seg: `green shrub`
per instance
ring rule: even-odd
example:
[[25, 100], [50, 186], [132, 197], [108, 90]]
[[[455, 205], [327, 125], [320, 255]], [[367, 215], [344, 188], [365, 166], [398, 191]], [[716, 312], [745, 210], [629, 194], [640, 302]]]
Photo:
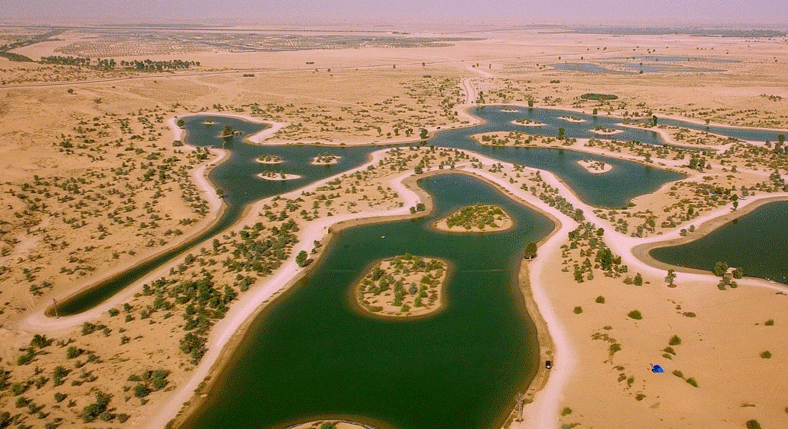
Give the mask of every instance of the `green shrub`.
[[583, 312], [582, 307], [578, 306], [574, 308], [573, 312], [576, 314], [581, 314]]
[[767, 320], [764, 324], [766, 325], [764, 326], [774, 326], [774, 320], [772, 319]]
[[75, 346], [71, 346], [67, 349], [66, 356], [69, 360], [70, 359], [76, 358], [82, 354], [83, 350], [79, 349]]
[[571, 414], [572, 412], [571, 408], [567, 407], [564, 407], [561, 412], [561, 416], [566, 416]]
[[605, 302], [605, 298], [602, 296], [598, 296], [595, 301], [597, 303], [604, 304]]
[[686, 378], [686, 382], [691, 385], [695, 387], [698, 387], [698, 384], [694, 378], [691, 377], [687, 379]]
[[760, 357], [764, 359], [769, 359], [773, 356], [772, 355], [770, 351], [765, 351], [761, 353], [760, 352]]
[[746, 422], [746, 428], [749, 429], [761, 429], [761, 427], [758, 421], [756, 420], [750, 420]]
[[669, 345], [673, 346], [674, 345], [680, 345], [682, 342], [681, 338], [676, 335], [674, 335], [670, 338], [669, 343]]
[[641, 313], [637, 310], [634, 310], [630, 312], [629, 311], [628, 316], [631, 318], [637, 320], [641, 320], [642, 318], [642, 317]]
[[25, 383], [21, 383], [17, 382], [18, 383], [13, 383], [10, 388], [11, 392], [14, 396], [16, 396], [20, 395], [26, 391], [29, 385]]
[[149, 395], [150, 391], [150, 390], [146, 385], [142, 384], [138, 384], [134, 386], [133, 391], [135, 397], [143, 398], [144, 397]]

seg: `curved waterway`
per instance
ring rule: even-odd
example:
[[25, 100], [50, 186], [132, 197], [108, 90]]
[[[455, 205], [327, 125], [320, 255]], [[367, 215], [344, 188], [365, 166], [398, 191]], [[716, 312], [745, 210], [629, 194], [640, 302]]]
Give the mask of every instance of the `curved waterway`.
[[[282, 427], [319, 418], [346, 417], [378, 426], [414, 429], [499, 427], [514, 405], [515, 392], [526, 390], [538, 365], [538, 346], [535, 330], [526, 312], [516, 280], [524, 246], [545, 236], [554, 226], [548, 219], [513, 201], [488, 184], [464, 175], [450, 174], [424, 178], [418, 184], [433, 196], [435, 210], [425, 218], [356, 227], [339, 232], [310, 276], [264, 310], [252, 324], [232, 363], [221, 372], [204, 405], [183, 427], [198, 428], [259, 428]], [[446, 287], [446, 309], [430, 317], [408, 320], [390, 320], [371, 317], [358, 311], [353, 296], [354, 284], [373, 262], [405, 253], [447, 259], [454, 265]], [[436, 231], [428, 225], [461, 207], [479, 202], [501, 205], [517, 223], [510, 231], [480, 234], [452, 234]]]
[[788, 202], [775, 202], [763, 206], [724, 225], [699, 239], [683, 245], [653, 249], [649, 254], [657, 260], [674, 265], [711, 271], [717, 261], [727, 262], [730, 266], [743, 268], [745, 275], [773, 280], [788, 285], [788, 249], [785, 245], [788, 241]]
[[[158, 267], [220, 233], [238, 220], [249, 203], [293, 190], [342, 171], [346, 171], [364, 163], [370, 152], [381, 148], [372, 146], [349, 149], [301, 146], [266, 148], [241, 142], [245, 136], [252, 135], [264, 129], [266, 125], [253, 123], [233, 118], [207, 115], [185, 117], [186, 141], [191, 145], [199, 147], [220, 147], [230, 151], [230, 157], [211, 171], [209, 178], [217, 188], [222, 190], [226, 208], [219, 219], [208, 229], [196, 237], [173, 249], [149, 259], [109, 279], [94, 287], [58, 304], [58, 314], [62, 316], [81, 313], [101, 303]], [[283, 181], [268, 181], [259, 179], [254, 175], [267, 170], [278, 171], [303, 176], [299, 179]], [[337, 164], [329, 166], [315, 166], [310, 164], [311, 159], [322, 153], [332, 153], [342, 157]], [[254, 161], [261, 154], [275, 154], [283, 157], [287, 162], [277, 165], [263, 165]], [[240, 136], [228, 139], [218, 137], [227, 124], [240, 132]], [[214, 125], [205, 125], [210, 120]]]
[[[371, 152], [382, 148], [378, 146], [332, 147], [305, 145], [268, 146], [249, 145], [241, 142], [244, 137], [258, 132], [266, 126], [230, 117], [205, 115], [185, 117], [186, 141], [191, 145], [202, 147], [220, 147], [230, 150], [230, 157], [211, 171], [210, 178], [216, 187], [223, 191], [226, 209], [218, 221], [206, 231], [178, 247], [150, 259], [84, 292], [58, 303], [58, 314], [62, 316], [81, 313], [96, 306], [156, 268], [211, 238], [236, 222], [247, 205], [263, 198], [284, 193], [353, 168], [365, 162]], [[487, 122], [476, 127], [441, 131], [427, 143], [438, 146], [468, 149], [502, 161], [516, 163], [552, 171], [570, 186], [582, 200], [591, 205], [605, 207], [624, 207], [632, 198], [655, 190], [666, 182], [681, 179], [681, 175], [632, 162], [566, 150], [539, 148], [503, 148], [480, 145], [469, 136], [474, 134], [495, 131], [523, 131], [555, 136], [562, 127], [568, 137], [591, 137], [590, 129], [597, 125], [612, 126], [616, 123], [614, 119], [581, 115], [589, 123], [575, 123], [562, 120], [560, 116], [579, 114], [552, 110], [515, 108], [503, 106], [490, 106], [475, 109], [471, 111]], [[602, 175], [590, 173], [576, 163], [584, 157], [614, 165], [613, 171]], [[627, 130], [621, 135], [627, 139], [660, 145], [658, 134], [640, 130]], [[300, 179], [281, 181], [265, 181], [254, 176], [263, 171], [273, 171], [299, 175]], [[337, 164], [330, 166], [310, 166], [311, 158], [324, 153], [341, 156]], [[511, 121], [525, 117], [547, 124], [536, 131], [513, 125]], [[286, 161], [282, 164], [266, 165], [255, 162], [256, 157], [264, 154], [280, 156]], [[227, 124], [241, 133], [232, 139], [223, 139], [218, 136]], [[516, 112], [504, 112], [511, 109]]]

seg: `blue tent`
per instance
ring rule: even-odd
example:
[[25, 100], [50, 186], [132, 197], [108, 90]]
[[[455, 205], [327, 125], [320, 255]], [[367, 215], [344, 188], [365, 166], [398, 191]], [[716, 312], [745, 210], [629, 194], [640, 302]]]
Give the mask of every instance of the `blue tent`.
[[652, 372], [657, 373], [664, 373], [664, 369], [659, 365], [654, 365], [652, 368]]

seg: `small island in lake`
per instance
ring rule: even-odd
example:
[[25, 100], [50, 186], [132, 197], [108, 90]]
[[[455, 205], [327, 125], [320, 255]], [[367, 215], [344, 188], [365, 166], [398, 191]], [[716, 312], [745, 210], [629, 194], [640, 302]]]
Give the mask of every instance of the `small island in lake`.
[[442, 290], [447, 278], [448, 263], [439, 259], [405, 254], [381, 261], [375, 264], [371, 270], [367, 272], [356, 287], [356, 301], [362, 309], [375, 315], [394, 317], [406, 317], [421, 316], [437, 312], [442, 306]]
[[580, 123], [585, 122], [587, 121], [583, 119], [578, 117], [572, 116], [562, 116], [558, 118], [565, 121], [576, 123]]
[[614, 135], [625, 132], [623, 130], [611, 128], [607, 128], [600, 125], [599, 125], [594, 128], [595, 129], [589, 130], [593, 133], [599, 135]]
[[447, 217], [439, 220], [433, 226], [439, 230], [449, 232], [485, 232], [502, 231], [511, 228], [514, 224], [512, 219], [501, 207], [494, 205], [486, 205], [479, 203], [472, 206], [465, 207], [453, 213]]
[[310, 163], [313, 165], [332, 165], [338, 163], [341, 158], [340, 156], [326, 153], [317, 156], [312, 159]]
[[546, 125], [543, 123], [539, 122], [526, 118], [521, 118], [523, 119], [519, 119], [512, 121], [512, 124], [520, 126], [529, 127], [540, 127]]
[[300, 175], [292, 174], [287, 174], [283, 172], [279, 171], [266, 171], [258, 174], [257, 173], [257, 177], [263, 180], [273, 181], [277, 181], [292, 180], [297, 179], [301, 177]]
[[613, 166], [602, 161], [596, 161], [585, 158], [577, 163], [589, 172], [593, 174], [599, 174], [606, 173], [612, 170]]
[[284, 162], [283, 158], [280, 157], [276, 155], [261, 155], [255, 159], [257, 163], [264, 164], [279, 164]]
[[240, 135], [241, 133], [240, 131], [236, 130], [231, 126], [230, 125], [226, 125], [223, 130], [221, 134], [218, 136], [221, 138], [230, 138], [237, 135]]

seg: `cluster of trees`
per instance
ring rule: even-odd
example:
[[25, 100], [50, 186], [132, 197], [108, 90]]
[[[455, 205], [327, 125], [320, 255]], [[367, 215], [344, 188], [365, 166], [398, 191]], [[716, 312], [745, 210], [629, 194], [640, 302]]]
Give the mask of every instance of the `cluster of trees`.
[[[562, 246], [563, 256], [565, 258], [569, 257], [569, 250], [580, 248], [579, 257], [584, 258], [582, 262], [574, 264], [574, 278], [579, 283], [594, 279], [594, 269], [601, 269], [608, 277], [619, 277], [624, 273], [628, 272], [628, 266], [620, 264], [622, 261], [621, 256], [613, 254], [611, 250], [607, 247], [602, 238], [604, 234], [604, 228], [597, 228], [592, 224], [588, 222], [582, 222], [576, 229], [567, 233], [571, 244]], [[594, 258], [593, 263], [590, 257]]]
[[506, 215], [501, 207], [490, 205], [485, 205], [480, 202], [472, 206], [465, 207], [447, 217], [446, 220], [448, 228], [452, 228], [456, 226], [460, 226], [468, 230], [475, 226], [476, 228], [484, 230], [487, 226], [493, 228], [497, 228], [496, 220], [502, 220], [509, 215]]
[[[446, 264], [438, 259], [427, 259], [407, 253], [377, 265], [364, 276], [360, 283], [358, 290], [358, 299], [361, 305], [365, 306], [370, 312], [379, 312], [383, 308], [371, 305], [365, 300], [365, 294], [377, 296], [393, 289], [393, 292], [389, 292], [391, 299], [390, 304], [400, 308], [400, 312], [404, 313], [410, 310], [411, 304], [415, 307], [425, 306], [424, 299], [434, 302], [437, 298], [436, 292], [427, 293], [438, 286], [440, 279], [446, 269]], [[422, 274], [419, 283], [411, 282], [406, 285], [404, 279], [410, 274]], [[382, 266], [386, 262], [390, 263], [393, 272], [388, 272]]]
[[220, 250], [220, 253], [229, 253], [223, 263], [228, 270], [238, 272], [244, 271], [257, 273], [263, 275], [269, 274], [281, 265], [282, 261], [288, 257], [290, 249], [297, 239], [294, 233], [298, 231], [298, 227], [294, 220], [290, 219], [279, 226], [270, 228], [265, 235], [263, 225], [259, 222], [250, 228], [246, 227], [239, 232], [240, 240], [233, 241], [231, 250]]
[[118, 68], [128, 70], [132, 70], [148, 72], [161, 72], [167, 70], [187, 69], [194, 66], [200, 67], [200, 62], [179, 60], [158, 61], [154, 61], [147, 59], [142, 61], [138, 60], [128, 61], [122, 60], [118, 62], [114, 59], [96, 59], [68, 56], [47, 56], [40, 59], [39, 63], [77, 66], [100, 70], [114, 70]]
[[151, 392], [158, 391], [166, 387], [170, 383], [167, 379], [170, 373], [170, 370], [160, 369], [156, 370], [145, 370], [141, 375], [133, 374], [129, 376], [128, 381], [139, 383], [132, 388], [135, 397], [142, 398], [148, 396]]
[[616, 95], [611, 94], [593, 93], [587, 93], [580, 96], [581, 99], [586, 100], [606, 101], [619, 99]]

